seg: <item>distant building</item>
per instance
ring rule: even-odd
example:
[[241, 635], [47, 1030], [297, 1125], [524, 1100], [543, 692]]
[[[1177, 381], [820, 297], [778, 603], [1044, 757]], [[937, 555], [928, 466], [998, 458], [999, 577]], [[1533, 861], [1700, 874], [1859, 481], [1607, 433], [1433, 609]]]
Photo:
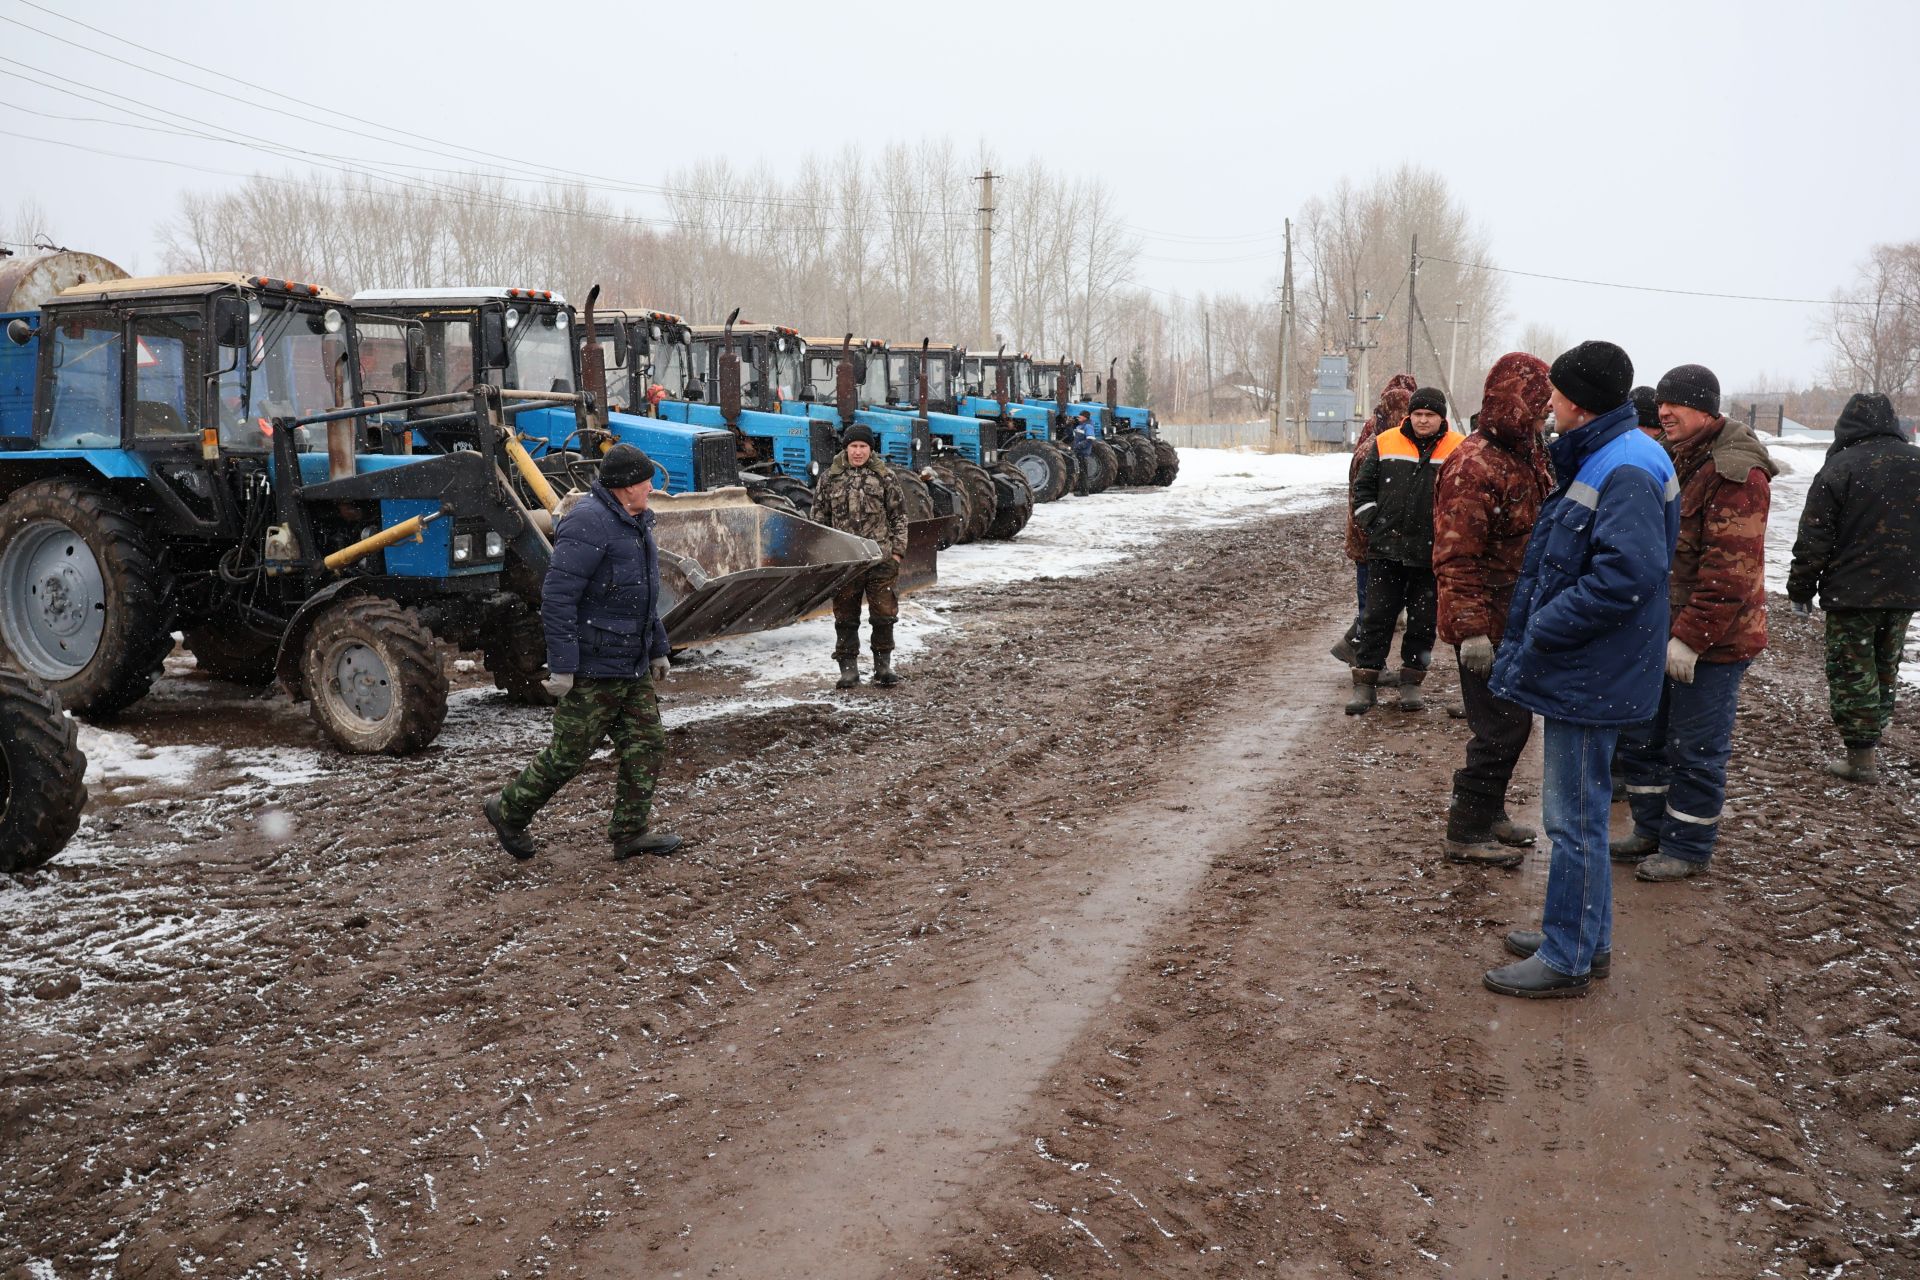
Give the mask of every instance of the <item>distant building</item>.
[[1316, 368], [1316, 382], [1310, 393], [1306, 429], [1308, 439], [1316, 442], [1346, 444], [1353, 438], [1350, 433], [1355, 416], [1355, 392], [1349, 388], [1350, 360], [1345, 354], [1323, 354]]

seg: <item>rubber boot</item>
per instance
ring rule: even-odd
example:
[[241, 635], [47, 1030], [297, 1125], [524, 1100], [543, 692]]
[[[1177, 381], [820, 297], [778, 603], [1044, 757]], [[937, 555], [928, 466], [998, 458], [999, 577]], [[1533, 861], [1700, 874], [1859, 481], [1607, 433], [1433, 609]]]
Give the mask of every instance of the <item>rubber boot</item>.
[[873, 684], [882, 687], [891, 687], [899, 683], [900, 677], [892, 669], [891, 656], [894, 646], [894, 630], [895, 620], [891, 618], [874, 618], [872, 622], [872, 648], [874, 663]]
[[1357, 618], [1330, 650], [1330, 654], [1344, 665], [1351, 667], [1354, 663], [1357, 655], [1354, 648], [1359, 622]]
[[1364, 715], [1376, 705], [1378, 671], [1359, 668], [1352, 668], [1353, 696], [1344, 708], [1347, 715]]
[[1515, 822], [1503, 812], [1491, 826], [1491, 832], [1495, 839], [1503, 844], [1516, 847], [1529, 847], [1535, 844], [1538, 833], [1533, 827]]
[[843, 657], [838, 659], [840, 675], [835, 687], [839, 689], [847, 689], [857, 687], [860, 683], [860, 676], [857, 657]]
[[1456, 781], [1449, 804], [1443, 853], [1447, 862], [1508, 868], [1520, 865], [1526, 855], [1500, 843], [1495, 834], [1495, 821], [1501, 817], [1497, 798], [1481, 796], [1465, 789]]
[[857, 619], [851, 623], [835, 620], [836, 643], [833, 655], [840, 668], [840, 676], [836, 688], [845, 689], [857, 686], [860, 681], [858, 667], [859, 639], [859, 624]]
[[1657, 836], [1648, 836], [1636, 831], [1624, 839], [1610, 843], [1610, 857], [1613, 862], [1637, 863], [1658, 852], [1659, 843]]
[[1829, 760], [1825, 765], [1826, 772], [1841, 779], [1864, 785], [1877, 785], [1879, 781], [1875, 746], [1857, 747], [1847, 746], [1845, 758]]
[[1424, 669], [1404, 667], [1400, 670], [1397, 699], [1397, 708], [1402, 711], [1419, 711], [1425, 708], [1421, 687], [1428, 673]]

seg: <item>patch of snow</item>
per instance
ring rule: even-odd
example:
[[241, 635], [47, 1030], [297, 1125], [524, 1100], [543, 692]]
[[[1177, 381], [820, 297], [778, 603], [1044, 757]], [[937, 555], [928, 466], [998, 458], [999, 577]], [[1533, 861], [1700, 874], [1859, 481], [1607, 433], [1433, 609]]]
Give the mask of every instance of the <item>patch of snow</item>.
[[209, 757], [218, 754], [219, 748], [202, 746], [150, 746], [127, 734], [80, 722], [78, 728], [79, 745], [87, 757], [85, 780], [89, 787], [95, 787], [109, 779], [126, 780], [164, 786], [185, 786]]

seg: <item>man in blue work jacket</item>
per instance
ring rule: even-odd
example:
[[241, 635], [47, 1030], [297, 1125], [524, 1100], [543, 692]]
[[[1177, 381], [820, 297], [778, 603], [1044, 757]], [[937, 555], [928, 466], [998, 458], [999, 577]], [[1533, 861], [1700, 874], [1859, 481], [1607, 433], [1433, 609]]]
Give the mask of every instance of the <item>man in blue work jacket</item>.
[[1507, 935], [1506, 949], [1524, 959], [1486, 973], [1485, 985], [1500, 994], [1536, 998], [1584, 996], [1593, 977], [1606, 977], [1611, 962], [1612, 902], [1609, 844], [1610, 767], [1619, 730], [1651, 720], [1659, 706], [1669, 635], [1668, 579], [1679, 528], [1679, 488], [1669, 455], [1642, 431], [1630, 396], [1634, 369], [1625, 351], [1612, 343], [1588, 340], [1559, 356], [1550, 369], [1550, 405], [1561, 432], [1550, 448], [1558, 485], [1542, 507], [1528, 548], [1489, 684], [1494, 694], [1544, 717], [1542, 806], [1552, 852], [1541, 931], [1517, 930]]

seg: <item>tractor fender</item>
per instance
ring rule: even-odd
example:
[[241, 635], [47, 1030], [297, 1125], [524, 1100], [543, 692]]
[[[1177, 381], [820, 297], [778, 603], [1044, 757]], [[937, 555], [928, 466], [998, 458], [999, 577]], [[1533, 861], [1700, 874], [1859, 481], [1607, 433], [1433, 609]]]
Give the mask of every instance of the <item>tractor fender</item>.
[[366, 582], [352, 578], [344, 578], [327, 584], [302, 603], [291, 618], [282, 635], [275, 666], [276, 677], [296, 703], [305, 700], [306, 696], [301, 668], [305, 643], [317, 616], [335, 601], [353, 595], [376, 594]]

